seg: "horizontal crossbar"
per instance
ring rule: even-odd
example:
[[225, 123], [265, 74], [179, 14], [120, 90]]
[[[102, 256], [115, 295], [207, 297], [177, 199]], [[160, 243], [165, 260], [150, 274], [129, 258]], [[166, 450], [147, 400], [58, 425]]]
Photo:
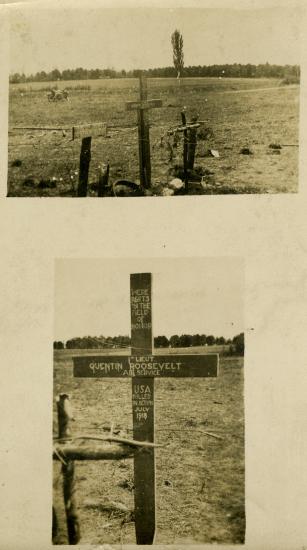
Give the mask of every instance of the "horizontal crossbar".
[[74, 377], [104, 377], [108, 378], [121, 377], [217, 377], [218, 371], [219, 356], [216, 354], [198, 355], [161, 355], [156, 356], [152, 355], [146, 356], [87, 356], [73, 357], [74, 369]]
[[131, 110], [143, 109], [147, 109], [159, 107], [162, 107], [162, 100], [158, 99], [152, 99], [143, 102], [139, 101], [132, 101], [126, 102], [126, 110], [130, 111]]

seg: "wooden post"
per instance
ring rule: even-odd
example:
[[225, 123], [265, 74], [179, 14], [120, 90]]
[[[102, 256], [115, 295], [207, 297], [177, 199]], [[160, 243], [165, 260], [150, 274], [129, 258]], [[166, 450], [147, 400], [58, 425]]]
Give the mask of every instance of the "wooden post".
[[79, 180], [78, 190], [77, 193], [78, 197], [86, 197], [87, 195], [88, 178], [89, 168], [91, 157], [91, 141], [92, 137], [90, 136], [82, 139], [81, 151], [80, 156]]
[[[194, 166], [195, 154], [197, 142], [197, 128], [195, 128], [191, 127], [189, 131], [188, 149], [187, 156], [187, 166], [188, 170], [193, 170]], [[196, 122], [198, 117], [196, 117], [192, 122]]]
[[[188, 134], [188, 130], [184, 128], [183, 135], [184, 136], [183, 143], [183, 162], [184, 178], [185, 188], [187, 191], [188, 183]], [[183, 126], [186, 126], [186, 117], [184, 109], [181, 113], [182, 123]]]
[[[64, 503], [66, 515], [66, 519], [68, 538], [68, 544], [73, 545], [79, 544], [80, 536], [80, 529], [75, 494], [74, 461], [66, 459], [62, 465], [63, 483], [63, 489]], [[57, 399], [58, 421], [59, 439], [65, 439], [71, 435], [69, 423], [71, 419], [69, 397], [67, 394], [60, 394]]]
[[109, 174], [109, 164], [107, 164], [107, 166], [102, 172], [99, 176], [98, 183], [98, 197], [103, 197], [105, 194], [105, 190], [108, 184]]
[[[148, 113], [146, 109], [140, 107], [138, 111], [139, 134], [140, 146], [142, 151], [140, 155], [140, 173], [141, 183], [144, 188], [150, 188], [151, 182], [151, 170], [150, 149], [149, 130]], [[145, 75], [141, 74], [139, 78], [140, 88], [140, 99], [141, 107], [147, 100], [147, 80]]]

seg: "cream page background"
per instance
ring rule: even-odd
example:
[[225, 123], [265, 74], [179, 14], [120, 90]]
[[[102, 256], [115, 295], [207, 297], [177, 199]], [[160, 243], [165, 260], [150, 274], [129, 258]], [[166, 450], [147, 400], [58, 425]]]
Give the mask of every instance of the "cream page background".
[[[306, 75], [306, 40], [302, 32], [302, 54], [300, 180], [299, 194], [290, 195], [214, 196], [125, 199], [6, 198], [8, 66], [8, 5], [0, 7], [1, 133], [0, 167], [1, 303], [1, 402], [2, 407], [0, 449], [0, 550], [51, 550], [52, 457], [52, 407], [54, 258], [178, 258], [224, 256], [245, 258], [245, 322], [246, 344], [245, 369], [246, 454], [246, 507], [247, 519], [246, 548], [250, 550], [302, 550], [307, 547], [307, 311], [306, 306], [307, 260]], [[168, 2], [166, 6], [239, 7], [271, 6], [273, 2]], [[121, 5], [159, 5], [159, 3], [133, 1]], [[278, 1], [278, 5], [301, 5], [305, 4]], [[307, 30], [305, 13], [302, 29]], [[89, 7], [95, 7], [95, 2], [86, 2]], [[53, 3], [60, 10], [62, 3]], [[201, 546], [212, 549], [215, 545]], [[102, 5], [115, 5], [114, 1]]]

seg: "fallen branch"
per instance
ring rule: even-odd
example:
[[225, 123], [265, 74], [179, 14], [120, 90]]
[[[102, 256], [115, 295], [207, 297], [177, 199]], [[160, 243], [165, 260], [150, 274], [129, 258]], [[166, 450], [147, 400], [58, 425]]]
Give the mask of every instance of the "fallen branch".
[[133, 458], [134, 454], [136, 450], [129, 446], [125, 446], [122, 444], [110, 444], [102, 446], [84, 445], [65, 444], [63, 445], [59, 444], [54, 446], [53, 455], [53, 459], [60, 460], [59, 455], [62, 460], [120, 460], [126, 458]]
[[81, 435], [73, 438], [73, 440], [78, 440], [82, 439], [89, 440], [87, 439], [93, 440], [109, 442], [114, 442], [128, 445], [134, 447], [161, 447], [164, 445], [158, 444], [157, 444], [145, 441], [140, 441], [123, 438], [111, 435], [109, 436], [101, 436]]

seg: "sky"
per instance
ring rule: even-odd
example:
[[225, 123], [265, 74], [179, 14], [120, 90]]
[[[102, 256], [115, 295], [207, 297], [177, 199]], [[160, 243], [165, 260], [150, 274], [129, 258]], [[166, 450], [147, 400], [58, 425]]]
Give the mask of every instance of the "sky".
[[231, 338], [244, 330], [243, 315], [244, 283], [244, 272], [243, 261], [238, 258], [199, 258], [195, 259], [141, 259], [132, 260], [84, 259], [60, 259], [55, 261], [54, 339], [64, 341], [71, 337], [130, 335], [130, 273], [152, 272], [152, 310], [153, 336], [164, 335], [168, 337], [174, 334], [209, 334]]
[[300, 63], [300, 23], [303, 15], [298, 7], [287, 8], [243, 9], [183, 8], [179, 9], [161, 8], [59, 8], [36, 7], [19, 4], [19, 6], [9, 5], [11, 26], [10, 41], [10, 72], [34, 73], [41, 70], [49, 71], [55, 68], [61, 69], [81, 67], [88, 68], [142, 69], [172, 65], [171, 33], [177, 28], [181, 31], [184, 41], [185, 65], [204, 65], [228, 63], [255, 63], [296, 64]]

